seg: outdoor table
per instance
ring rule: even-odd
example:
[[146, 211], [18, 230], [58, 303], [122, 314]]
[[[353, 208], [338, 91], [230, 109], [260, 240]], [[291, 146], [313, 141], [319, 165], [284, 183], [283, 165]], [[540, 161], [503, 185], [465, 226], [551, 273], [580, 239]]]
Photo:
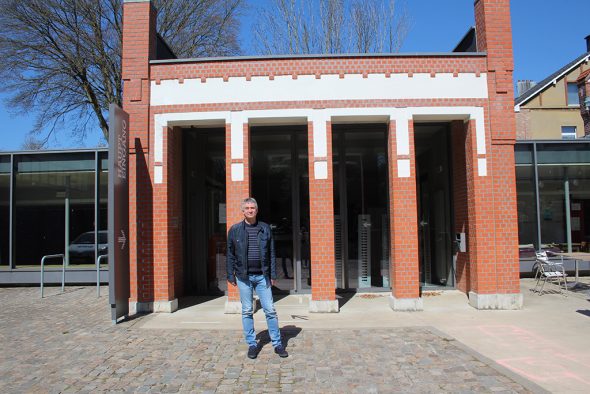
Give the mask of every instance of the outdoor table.
[[568, 287], [575, 287], [578, 283], [579, 279], [579, 275], [578, 262], [581, 261], [590, 261], [590, 253], [584, 252], [575, 252], [569, 253], [554, 253], [553, 254], [561, 256], [563, 263], [563, 258], [566, 257], [574, 259], [575, 269], [575, 282], [571, 284], [568, 284]]

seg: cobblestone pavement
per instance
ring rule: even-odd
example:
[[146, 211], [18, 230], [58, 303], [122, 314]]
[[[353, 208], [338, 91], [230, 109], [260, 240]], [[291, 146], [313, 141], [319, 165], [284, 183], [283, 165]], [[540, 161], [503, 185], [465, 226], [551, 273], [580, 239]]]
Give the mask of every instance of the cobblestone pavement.
[[320, 392], [324, 393], [429, 392], [528, 392], [524, 387], [464, 350], [455, 341], [438, 335], [425, 328], [406, 328], [359, 330], [304, 330], [290, 325], [282, 332], [291, 357], [282, 360], [273, 353], [266, 334], [259, 335], [264, 346], [257, 360], [248, 360], [240, 332], [235, 330], [199, 331], [188, 329], [158, 330], [137, 328], [142, 316], [115, 326], [110, 323], [107, 295], [97, 298], [93, 287], [69, 287], [63, 295], [58, 288], [48, 288], [44, 299], [40, 299], [38, 288], [0, 288], [1, 316], [0, 339], [0, 393], [40, 392], [89, 392], [102, 391], [135, 392]]

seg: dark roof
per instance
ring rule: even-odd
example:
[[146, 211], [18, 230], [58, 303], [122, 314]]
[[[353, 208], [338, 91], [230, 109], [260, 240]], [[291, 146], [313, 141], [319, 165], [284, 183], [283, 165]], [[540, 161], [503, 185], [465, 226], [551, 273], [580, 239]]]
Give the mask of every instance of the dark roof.
[[453, 52], [476, 52], [477, 50], [476, 30], [475, 27], [471, 27], [464, 36], [459, 43], [453, 50]]
[[577, 58], [529, 89], [515, 99], [515, 105], [519, 105], [523, 104], [528, 101], [546, 88], [550, 84], [555, 80], [559, 79], [564, 74], [570, 70], [578, 65], [587, 58], [590, 57], [590, 52], [586, 52]]

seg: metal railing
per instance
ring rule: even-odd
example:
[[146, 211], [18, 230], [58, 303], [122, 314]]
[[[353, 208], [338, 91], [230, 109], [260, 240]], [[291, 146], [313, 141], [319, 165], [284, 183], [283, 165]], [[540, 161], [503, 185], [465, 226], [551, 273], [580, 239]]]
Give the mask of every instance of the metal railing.
[[100, 297], [100, 262], [102, 258], [107, 258], [108, 260], [108, 255], [101, 255], [97, 258], [96, 267], [96, 278], [97, 294], [97, 298]]
[[61, 258], [62, 260], [62, 284], [61, 288], [62, 294], [65, 290], [65, 258], [64, 254], [56, 254], [54, 255], [47, 255], [42, 257], [41, 264], [41, 278], [40, 282], [41, 298], [43, 298], [44, 294], [44, 267], [45, 261], [46, 259], [55, 258]]

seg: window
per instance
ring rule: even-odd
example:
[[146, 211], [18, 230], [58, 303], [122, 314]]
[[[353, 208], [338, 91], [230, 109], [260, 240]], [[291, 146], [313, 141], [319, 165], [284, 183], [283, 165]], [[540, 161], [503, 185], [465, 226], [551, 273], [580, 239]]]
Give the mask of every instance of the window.
[[576, 126], [562, 126], [561, 129], [562, 139], [566, 140], [575, 139], [576, 139], [576, 134], [577, 130]]
[[568, 82], [567, 85], [567, 104], [570, 106], [577, 106], [580, 104], [577, 83], [573, 82]]

